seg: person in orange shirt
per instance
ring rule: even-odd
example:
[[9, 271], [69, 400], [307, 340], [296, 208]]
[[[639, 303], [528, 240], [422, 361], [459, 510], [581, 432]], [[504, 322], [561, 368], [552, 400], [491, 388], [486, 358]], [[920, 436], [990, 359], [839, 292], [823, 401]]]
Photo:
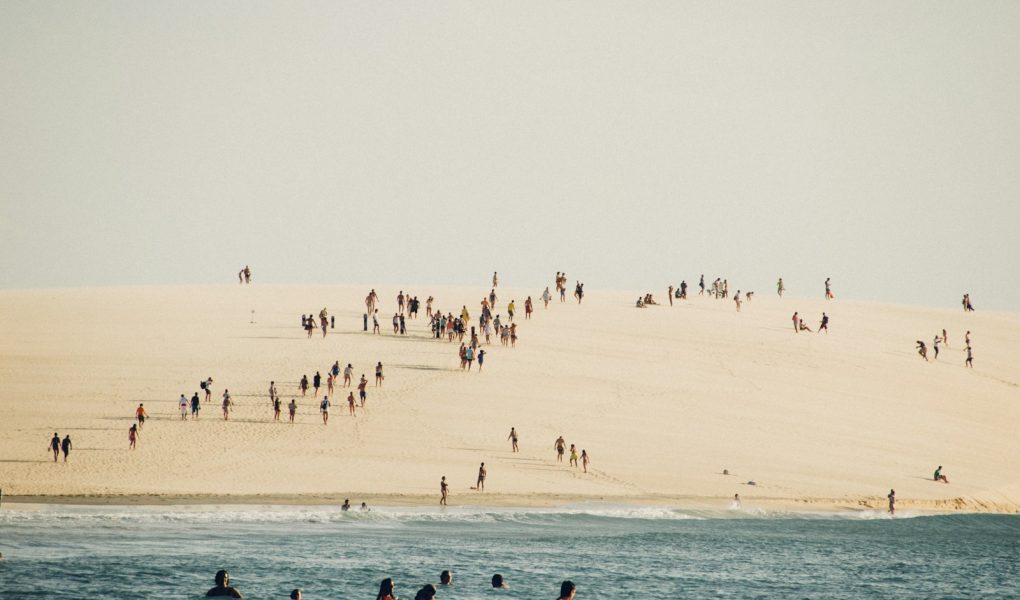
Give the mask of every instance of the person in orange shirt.
[[141, 429], [144, 425], [145, 420], [148, 416], [146, 412], [142, 403], [141, 402], [136, 410], [136, 417], [138, 421], [138, 428]]

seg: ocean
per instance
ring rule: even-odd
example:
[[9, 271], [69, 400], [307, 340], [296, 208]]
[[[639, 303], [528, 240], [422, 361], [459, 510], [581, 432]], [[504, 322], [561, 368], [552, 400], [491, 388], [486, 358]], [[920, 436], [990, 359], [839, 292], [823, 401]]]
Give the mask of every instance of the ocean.
[[[225, 568], [245, 598], [287, 598], [292, 588], [301, 588], [306, 599], [374, 599], [381, 579], [393, 577], [399, 598], [410, 600], [421, 585], [437, 582], [442, 569], [454, 571], [454, 585], [440, 588], [438, 599], [557, 599], [560, 581], [568, 578], [577, 584], [577, 599], [690, 598], [926, 598], [1020, 598], [1020, 516], [978, 514], [892, 517], [880, 512], [838, 513], [779, 513], [748, 509], [713, 512], [590, 504], [554, 509], [463, 508], [434, 509], [374, 508], [369, 513], [323, 506], [180, 506], [134, 507], [6, 504], [0, 512], [0, 596], [5, 600], [28, 598], [201, 598], [212, 585], [215, 571]], [[503, 574], [510, 588], [493, 591], [489, 581], [494, 573]]]

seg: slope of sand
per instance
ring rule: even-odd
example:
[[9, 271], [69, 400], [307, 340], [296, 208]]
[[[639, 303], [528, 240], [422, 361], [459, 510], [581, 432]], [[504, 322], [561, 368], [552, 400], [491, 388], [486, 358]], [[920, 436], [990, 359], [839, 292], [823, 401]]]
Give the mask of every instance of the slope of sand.
[[[255, 286], [78, 289], [0, 292], [0, 486], [7, 498], [116, 501], [274, 501], [331, 502], [347, 497], [394, 503], [435, 503], [441, 474], [451, 482], [451, 504], [546, 504], [581, 499], [717, 505], [739, 492], [746, 502], [791, 502], [806, 506], [882, 506], [888, 488], [896, 488], [902, 507], [1020, 511], [1020, 454], [1016, 434], [1020, 403], [1020, 314], [956, 311], [789, 297], [781, 300], [763, 292], [738, 315], [731, 301], [695, 297], [676, 306], [632, 307], [637, 293], [590, 293], [583, 303], [540, 305], [540, 289], [500, 289], [499, 314], [511, 297], [517, 299], [520, 340], [515, 350], [493, 342], [483, 374], [460, 372], [456, 345], [429, 339], [423, 313], [404, 338], [389, 333], [397, 288], [380, 288], [383, 335], [361, 333], [364, 288]], [[319, 419], [317, 400], [296, 392], [301, 374], [325, 373], [335, 359], [371, 377], [377, 360], [386, 365], [385, 387], [369, 389], [368, 409], [350, 418], [339, 389], [328, 427]], [[466, 304], [475, 322], [483, 290], [436, 287], [409, 290], [450, 312]], [[179, 420], [178, 397], [198, 391], [199, 379], [212, 375], [214, 395], [197, 422]], [[552, 443], [559, 434], [591, 453], [593, 469], [587, 475], [556, 461]], [[337, 316], [337, 328], [326, 337], [305, 338], [299, 315], [325, 306]], [[275, 379], [285, 401], [298, 397], [298, 424], [272, 423], [267, 387]], [[913, 351], [915, 339], [929, 340], [944, 327], [949, 331], [949, 348], [928, 364]], [[798, 309], [814, 328], [823, 309], [832, 316], [831, 334], [794, 334], [788, 318]], [[53, 431], [73, 436], [71, 464], [53, 464], [47, 445]], [[139, 401], [151, 413], [136, 451], [128, 451], [127, 432]], [[237, 405], [230, 422], [223, 422], [218, 399], [228, 387]], [[976, 369], [964, 369], [963, 336], [972, 330]], [[470, 491], [481, 460], [489, 467], [486, 493]], [[538, 304], [533, 320], [523, 321], [524, 297], [530, 293]], [[519, 430], [521, 452], [513, 455], [506, 439], [511, 425]], [[930, 481], [932, 470], [943, 464], [951, 485]]]

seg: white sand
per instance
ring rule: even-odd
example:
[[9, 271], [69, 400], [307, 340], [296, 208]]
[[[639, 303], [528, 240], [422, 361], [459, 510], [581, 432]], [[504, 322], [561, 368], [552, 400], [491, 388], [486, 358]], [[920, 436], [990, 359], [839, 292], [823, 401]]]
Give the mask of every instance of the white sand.
[[[520, 341], [513, 351], [493, 342], [483, 374], [460, 372], [457, 345], [428, 338], [423, 300], [431, 293], [445, 312], [467, 305], [475, 324], [485, 289], [411, 288], [423, 305], [406, 338], [389, 334], [397, 288], [380, 288], [383, 336], [361, 333], [364, 288], [254, 286], [81, 289], [0, 292], [0, 486], [7, 498], [95, 497], [109, 501], [230, 499], [316, 502], [368, 496], [380, 502], [435, 503], [441, 474], [451, 483], [451, 504], [537, 504], [583, 498], [659, 502], [721, 503], [739, 492], [744, 500], [801, 502], [806, 506], [880, 506], [889, 488], [896, 488], [902, 507], [1020, 511], [1020, 455], [1015, 435], [1020, 406], [1020, 316], [789, 297], [781, 300], [764, 290], [738, 314], [730, 301], [696, 296], [673, 307], [632, 308], [638, 294], [589, 292], [585, 302], [541, 306], [540, 290], [500, 290], [499, 314], [511, 297], [517, 300]], [[371, 378], [376, 360], [386, 366], [385, 388], [369, 388], [368, 410], [351, 419], [338, 389], [328, 427], [321, 424], [317, 399], [299, 396], [296, 385], [302, 374], [324, 374], [336, 359]], [[214, 395], [197, 422], [179, 420], [178, 395], [194, 393], [205, 376], [214, 377]], [[559, 434], [592, 454], [591, 474], [557, 463], [552, 444]], [[324, 338], [305, 339], [299, 315], [325, 306], [337, 315], [337, 328]], [[274, 423], [267, 393], [273, 379], [286, 402], [299, 398], [298, 424]], [[927, 342], [944, 327], [949, 331], [949, 348], [928, 364], [913, 351], [916, 338]], [[823, 309], [832, 317], [830, 334], [793, 333], [789, 317], [797, 309], [815, 329]], [[54, 431], [73, 436], [70, 465], [54, 464], [47, 444]], [[128, 451], [127, 432], [139, 401], [150, 413], [136, 451]], [[237, 405], [230, 422], [223, 422], [218, 401], [228, 387]], [[488, 466], [487, 493], [469, 491], [481, 460]], [[976, 368], [964, 369], [963, 336], [972, 330]], [[513, 455], [506, 437], [512, 425], [519, 431], [521, 452]], [[537, 306], [534, 320], [524, 321], [524, 298], [530, 292]], [[948, 486], [929, 480], [939, 463], [952, 482]]]

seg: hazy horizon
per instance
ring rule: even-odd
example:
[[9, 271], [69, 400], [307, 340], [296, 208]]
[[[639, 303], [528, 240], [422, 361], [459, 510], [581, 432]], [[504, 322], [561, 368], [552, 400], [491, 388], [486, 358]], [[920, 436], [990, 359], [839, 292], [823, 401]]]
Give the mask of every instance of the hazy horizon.
[[793, 295], [820, 296], [828, 276], [838, 297], [953, 308], [970, 291], [977, 309], [1020, 310], [1016, 231], [1020, 218], [1020, 113], [1020, 4], [1013, 2], [784, 2], [723, 4], [710, 2], [433, 2], [178, 2], [8, 3], [0, 7], [0, 289], [64, 286], [231, 283], [246, 263], [260, 283], [486, 285], [494, 269], [511, 286], [545, 286], [557, 269], [598, 289], [663, 292], [667, 285], [725, 276], [735, 288], [771, 295], [780, 275]]

